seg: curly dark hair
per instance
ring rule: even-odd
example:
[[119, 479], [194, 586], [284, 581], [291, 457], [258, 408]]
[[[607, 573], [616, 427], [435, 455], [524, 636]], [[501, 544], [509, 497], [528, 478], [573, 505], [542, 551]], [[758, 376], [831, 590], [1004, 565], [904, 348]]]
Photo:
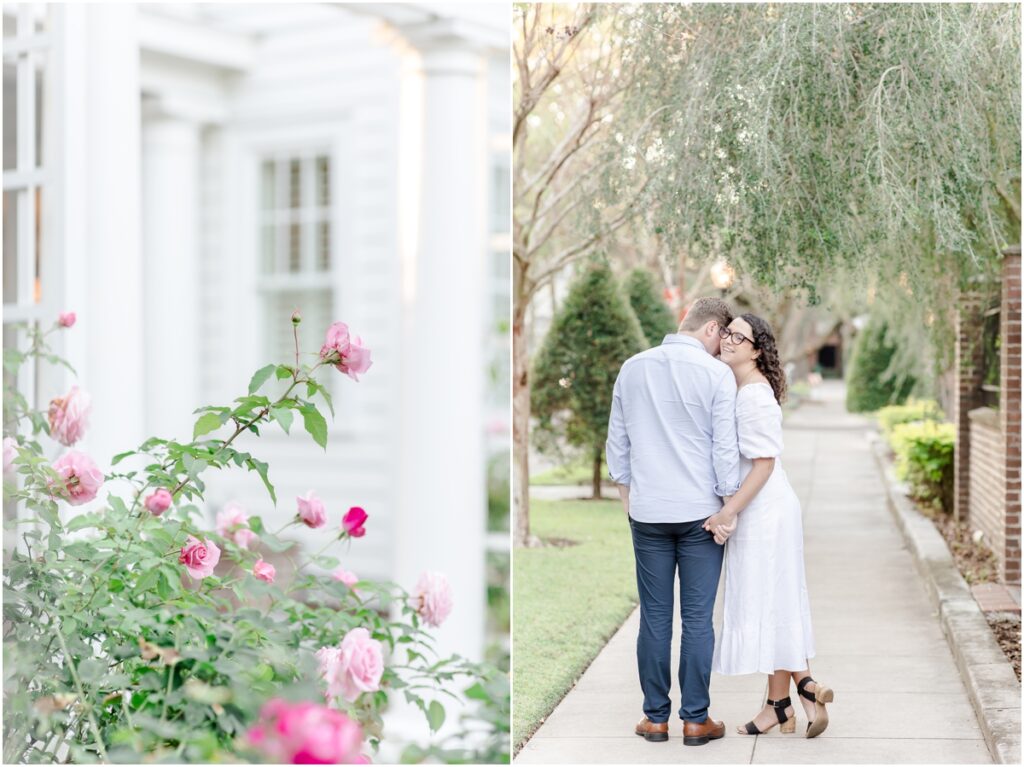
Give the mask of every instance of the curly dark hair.
[[746, 313], [739, 316], [752, 327], [754, 336], [753, 341], [755, 349], [761, 352], [755, 361], [758, 369], [767, 379], [772, 388], [777, 402], [781, 405], [786, 399], [787, 382], [785, 373], [782, 368], [774, 336], [770, 326], [764, 319], [750, 313]]

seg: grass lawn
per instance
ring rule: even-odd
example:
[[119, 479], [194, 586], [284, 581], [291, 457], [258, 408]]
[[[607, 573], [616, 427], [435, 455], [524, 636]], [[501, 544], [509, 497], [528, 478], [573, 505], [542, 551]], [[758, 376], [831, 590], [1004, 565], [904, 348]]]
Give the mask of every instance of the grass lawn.
[[[531, 475], [529, 484], [546, 486], [555, 485], [584, 485], [589, 487], [592, 481], [593, 471], [593, 463], [579, 459], [567, 464], [558, 466], [550, 470]], [[612, 484], [606, 477], [607, 466], [602, 464], [603, 484]]]
[[619, 501], [531, 501], [531, 532], [543, 539], [570, 539], [579, 545], [516, 549], [513, 572], [514, 613], [513, 618], [513, 740], [517, 750], [545, 719], [637, 604], [633, 554], [628, 524]]

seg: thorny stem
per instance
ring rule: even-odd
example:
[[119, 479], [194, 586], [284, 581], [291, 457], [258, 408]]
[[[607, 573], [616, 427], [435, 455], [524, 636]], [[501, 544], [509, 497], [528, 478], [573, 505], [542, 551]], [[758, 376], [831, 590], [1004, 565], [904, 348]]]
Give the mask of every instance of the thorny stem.
[[86, 713], [90, 727], [93, 733], [98, 752], [103, 762], [107, 762], [108, 758], [103, 741], [90, 704], [87, 700], [82, 683], [60, 627], [58, 623], [54, 623], [54, 628], [78, 692], [81, 703]]

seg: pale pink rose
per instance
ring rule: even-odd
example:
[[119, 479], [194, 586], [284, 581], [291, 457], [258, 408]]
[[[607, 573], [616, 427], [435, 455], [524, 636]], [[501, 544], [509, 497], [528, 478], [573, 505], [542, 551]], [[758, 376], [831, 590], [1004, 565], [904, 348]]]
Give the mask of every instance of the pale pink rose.
[[335, 322], [329, 327], [320, 354], [321, 359], [328, 363], [333, 365], [341, 372], [358, 381], [358, 375], [366, 372], [372, 364], [370, 350], [363, 345], [360, 337], [351, 338], [347, 324], [341, 322]]
[[61, 398], [56, 398], [52, 400], [49, 407], [48, 416], [51, 437], [66, 446], [72, 446], [81, 439], [88, 424], [88, 417], [91, 409], [89, 396], [76, 386], [72, 386], [68, 394]]
[[337, 581], [344, 583], [347, 587], [351, 588], [360, 580], [353, 572], [345, 570], [341, 567], [339, 567], [332, 572], [332, 577]]
[[427, 571], [421, 574], [414, 591], [417, 607], [417, 611], [427, 624], [438, 628], [451, 612], [453, 605], [451, 587], [446, 577], [439, 573]]
[[223, 537], [232, 539], [240, 548], [248, 549], [253, 542], [258, 539], [257, 534], [248, 527], [249, 516], [241, 505], [231, 500], [217, 515], [215, 525], [216, 532]]
[[253, 574], [256, 578], [272, 584], [276, 576], [276, 570], [274, 566], [260, 558], [254, 565], [253, 570]]
[[327, 698], [341, 697], [350, 702], [354, 701], [362, 692], [378, 691], [384, 668], [382, 646], [379, 641], [372, 639], [368, 630], [364, 628], [356, 628], [347, 633], [338, 648], [322, 648], [315, 654], [320, 664], [320, 674], [327, 684]]
[[75, 312], [61, 312], [58, 317], [58, 323], [61, 327], [70, 328], [76, 323], [76, 316]]
[[214, 542], [208, 540], [203, 542], [190, 535], [181, 550], [179, 562], [184, 565], [193, 579], [200, 580], [209, 576], [213, 575], [214, 570], [220, 559], [221, 552]]
[[298, 511], [298, 516], [305, 525], [311, 528], [318, 528], [322, 526], [326, 523], [326, 513], [324, 505], [321, 500], [317, 497], [313, 490], [309, 490], [306, 495], [297, 497]]
[[159, 488], [154, 492], [147, 496], [144, 502], [144, 507], [157, 517], [163, 513], [172, 505], [173, 499], [171, 494], [166, 488]]
[[351, 507], [348, 512], [344, 515], [342, 522], [343, 531], [353, 538], [363, 537], [366, 533], [364, 525], [369, 515], [360, 507]]
[[3, 440], [3, 475], [7, 474], [12, 470], [14, 460], [17, 455], [17, 440], [12, 437], [5, 437]]
[[104, 481], [104, 475], [90, 458], [81, 452], [72, 450], [59, 458], [53, 463], [52, 467], [61, 478], [63, 485], [60, 495], [71, 505], [80, 505], [93, 500], [96, 496]]
[[361, 753], [363, 733], [359, 723], [338, 711], [324, 705], [307, 702], [294, 703], [278, 698], [267, 701], [261, 709], [258, 722], [246, 734], [247, 743], [263, 753], [268, 761], [279, 764], [333, 764], [368, 763]]

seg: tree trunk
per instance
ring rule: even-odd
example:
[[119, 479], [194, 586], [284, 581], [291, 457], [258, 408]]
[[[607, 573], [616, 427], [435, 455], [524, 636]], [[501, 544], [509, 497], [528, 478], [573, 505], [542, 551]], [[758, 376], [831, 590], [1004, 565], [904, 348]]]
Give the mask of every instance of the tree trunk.
[[513, 386], [513, 447], [514, 461], [513, 484], [514, 545], [518, 547], [534, 545], [537, 541], [530, 536], [529, 511], [529, 438], [530, 394], [528, 374], [528, 352], [526, 342], [526, 302], [516, 302], [512, 325], [513, 347], [513, 364], [512, 368]]
[[592, 489], [592, 500], [601, 500], [601, 484], [602, 476], [601, 472], [602, 464], [602, 450], [599, 448], [595, 451], [593, 468]]

